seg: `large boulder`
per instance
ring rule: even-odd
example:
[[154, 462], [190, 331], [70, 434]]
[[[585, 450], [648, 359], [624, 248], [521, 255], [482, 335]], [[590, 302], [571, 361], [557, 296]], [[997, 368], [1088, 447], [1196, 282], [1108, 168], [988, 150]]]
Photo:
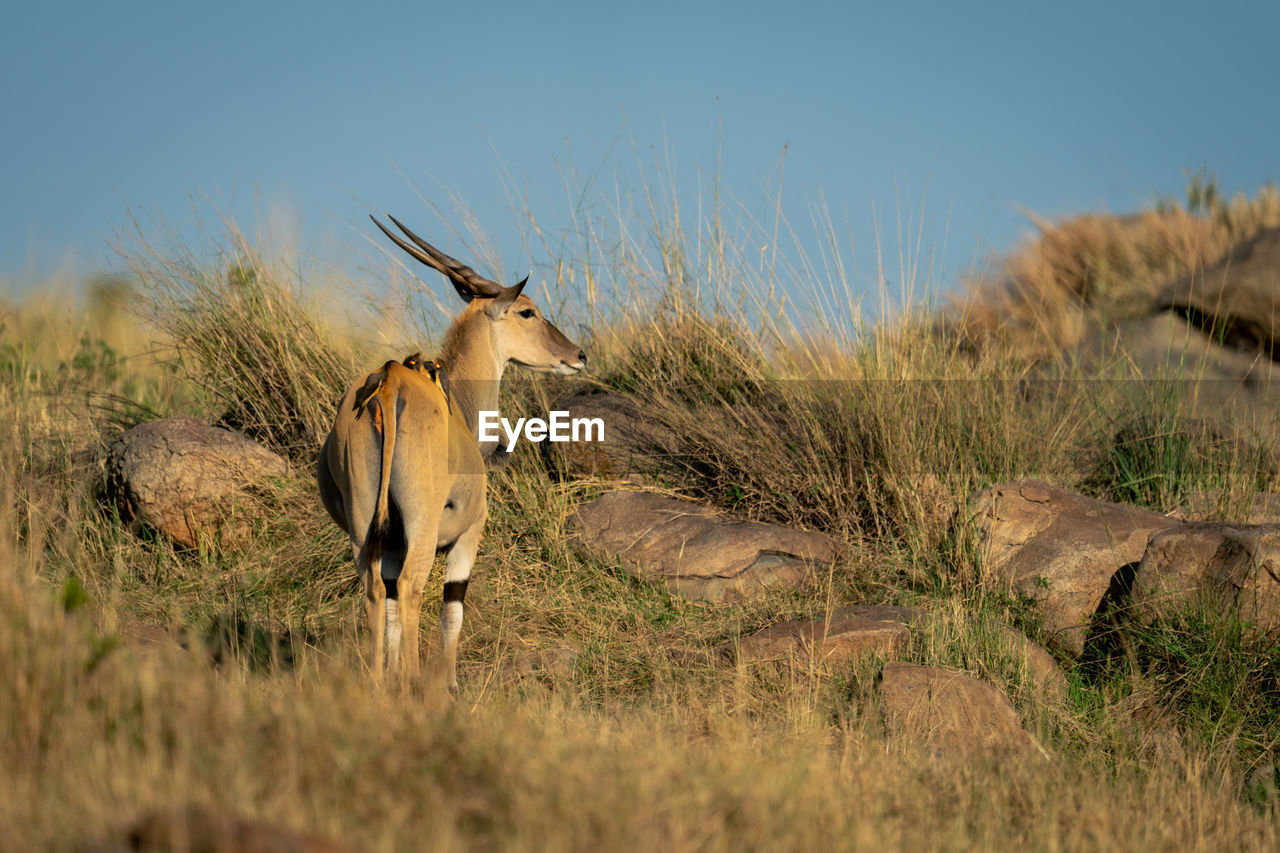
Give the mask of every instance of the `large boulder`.
[[616, 490], [579, 507], [568, 523], [580, 548], [606, 562], [618, 562], [628, 574], [647, 581], [662, 581], [675, 593], [689, 599], [714, 602], [736, 600], [770, 586], [799, 586], [809, 575], [814, 564], [834, 562], [839, 553], [837, 542], [824, 534], [792, 529], [774, 524], [739, 521], [722, 518], [712, 508], [648, 492]]
[[962, 673], [933, 667], [894, 662], [885, 665], [879, 689], [880, 706], [888, 729], [894, 737], [924, 745], [938, 758], [965, 761], [984, 756], [999, 758], [1016, 757], [1048, 757], [1044, 751], [1023, 728], [1018, 713], [1004, 693], [992, 685]]
[[162, 533], [179, 546], [189, 548], [216, 543], [226, 548], [244, 544], [252, 529], [252, 497], [256, 488], [289, 472], [286, 460], [251, 440], [227, 430], [209, 426], [194, 418], [177, 417], [141, 424], [123, 432], [111, 446], [106, 465], [106, 493], [123, 521]]
[[1136, 507], [1105, 502], [1062, 489], [1039, 480], [1027, 479], [991, 487], [973, 494], [968, 501], [968, 513], [978, 531], [987, 572], [1003, 584], [1034, 601], [1048, 631], [1050, 645], [1077, 657], [1083, 649], [1089, 620], [1097, 611], [1119, 569], [1141, 561], [1151, 534], [1178, 524], [1178, 520]]
[[1238, 527], [1213, 523], [1190, 523], [1153, 535], [1136, 571], [1131, 592], [1133, 612], [1146, 623], [1198, 603], [1207, 605], [1221, 614], [1236, 616], [1264, 632], [1280, 634], [1280, 526], [1272, 525]]
[[1275, 384], [1280, 374], [1280, 282], [1280, 228], [1272, 228], [1236, 246], [1215, 263], [1168, 283], [1156, 292], [1149, 308], [1142, 314], [1112, 324], [1098, 325], [1082, 342], [1076, 355], [1086, 364], [1124, 364], [1135, 376], [1186, 380], [1185, 398], [1193, 401], [1194, 411], [1222, 416], [1230, 409], [1229, 421], [1248, 416], [1275, 417]]
[[1280, 358], [1280, 266], [1280, 228], [1272, 228], [1235, 247], [1217, 263], [1169, 285], [1158, 301], [1158, 307], [1173, 310], [1226, 345], [1262, 353], [1269, 361]]
[[1147, 379], [1184, 379], [1187, 383], [1187, 392], [1196, 391], [1196, 413], [1221, 413], [1223, 405], [1242, 408], [1257, 402], [1260, 395], [1265, 395], [1278, 375], [1275, 364], [1256, 350], [1222, 345], [1221, 339], [1172, 309], [1095, 328], [1084, 337], [1075, 355], [1085, 371], [1119, 363], [1128, 366], [1128, 376]]

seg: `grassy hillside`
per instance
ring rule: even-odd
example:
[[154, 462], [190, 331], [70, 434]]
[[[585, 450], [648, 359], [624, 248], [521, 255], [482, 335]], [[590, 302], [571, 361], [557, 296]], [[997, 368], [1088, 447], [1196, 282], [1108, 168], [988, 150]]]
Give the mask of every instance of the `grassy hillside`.
[[[359, 657], [358, 600], [346, 540], [322, 512], [309, 469], [342, 387], [384, 359], [438, 342], [427, 322], [360, 333], [319, 306], [312, 283], [233, 233], [205, 247], [133, 251], [134, 280], [103, 282], [81, 306], [32, 301], [5, 310], [0, 338], [0, 403], [8, 426], [0, 451], [7, 502], [0, 509], [0, 758], [0, 833], [19, 849], [62, 849], [114, 839], [139, 812], [196, 803], [347, 841], [368, 849], [688, 849], [1009, 848], [1274, 849], [1280, 842], [1280, 651], [1231, 622], [1199, 611], [1139, 632], [1083, 666], [1064, 661], [1071, 689], [1065, 699], [1047, 697], [1000, 636], [1006, 624], [1040, 636], [1028, 603], [990, 583], [956, 509], [974, 489], [1023, 475], [1165, 512], [1200, 495], [1226, 520], [1243, 520], [1255, 493], [1277, 490], [1275, 420], [1230, 418], [1236, 441], [1190, 429], [1195, 384], [1106, 381], [1110, 367], [1074, 368], [1045, 348], [1064, 345], [1057, 318], [1123, 312], [1127, 297], [1280, 219], [1273, 190], [1252, 199], [1051, 226], [949, 314], [909, 314], [865, 328], [847, 316], [822, 328], [777, 309], [784, 282], [810, 265], [763, 265], [721, 227], [690, 236], [660, 213], [643, 233], [582, 227], [550, 254], [561, 292], [582, 296], [574, 307], [534, 294], [591, 354], [590, 377], [573, 381], [508, 373], [503, 406], [529, 414], [584, 384], [629, 395], [680, 437], [657, 484], [744, 517], [823, 530], [845, 543], [849, 556], [811, 589], [771, 592], [742, 605], [695, 605], [582, 556], [566, 545], [566, 515], [608, 482], [560, 482], [554, 462], [527, 445], [490, 482], [491, 517], [467, 603], [457, 695], [371, 690]], [[965, 670], [1003, 688], [1052, 761], [1042, 764], [941, 763], [884, 731], [876, 706], [877, 660], [817, 671], [786, 665], [726, 667], [669, 648], [701, 652], [787, 617], [817, 617], [851, 602], [926, 606], [905, 659]], [[220, 422], [268, 444], [295, 464], [264, 498], [250, 547], [192, 552], [130, 533], [98, 499], [105, 449], [124, 425], [181, 412]], [[521, 678], [518, 662], [532, 652], [560, 647], [578, 652], [572, 667]], [[167, 629], [186, 646], [138, 641], [150, 626]], [[837, 278], [824, 299], [844, 306], [849, 283]], [[422, 620], [435, 654], [434, 600]], [[1044, 363], [1069, 365], [1039, 386]]]

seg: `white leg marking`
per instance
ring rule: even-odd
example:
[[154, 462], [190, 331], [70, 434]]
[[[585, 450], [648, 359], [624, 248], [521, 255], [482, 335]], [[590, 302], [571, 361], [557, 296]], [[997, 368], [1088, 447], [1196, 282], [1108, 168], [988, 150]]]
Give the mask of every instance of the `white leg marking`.
[[461, 629], [463, 618], [463, 603], [455, 601], [444, 603], [441, 618], [441, 626], [445, 644], [447, 648], [456, 643]]
[[386, 640], [391, 669], [395, 670], [398, 667], [402, 634], [402, 629], [398, 617], [398, 599], [386, 599]]
[[[440, 623], [448, 684], [451, 689], [457, 689], [456, 664], [457, 645], [464, 617], [462, 600], [445, 600], [442, 604]], [[445, 590], [449, 590], [451, 584], [465, 584], [469, 579], [476, 555], [481, 527], [477, 525], [470, 533], [459, 540], [449, 552], [446, 559]], [[461, 599], [465, 593], [465, 586], [456, 597]], [[446, 598], [456, 598], [452, 594]]]
[[[476, 556], [473, 548], [455, 546], [446, 557], [445, 583], [468, 581]], [[463, 621], [463, 605], [461, 601], [444, 602], [441, 613], [441, 626], [443, 643], [446, 650], [455, 647]]]

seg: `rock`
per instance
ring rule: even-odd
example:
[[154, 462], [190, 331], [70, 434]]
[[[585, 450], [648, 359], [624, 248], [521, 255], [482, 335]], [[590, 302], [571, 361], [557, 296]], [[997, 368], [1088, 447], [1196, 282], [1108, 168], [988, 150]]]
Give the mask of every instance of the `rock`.
[[1238, 527], [1213, 523], [1189, 523], [1153, 536], [1136, 571], [1131, 592], [1133, 612], [1146, 623], [1203, 602], [1221, 614], [1237, 616], [1265, 633], [1280, 632], [1280, 526], [1272, 525]]
[[785, 621], [722, 646], [719, 651], [722, 658], [734, 663], [751, 663], [802, 658], [814, 664], [838, 664], [857, 657], [875, 654], [889, 655], [906, 646], [910, 638], [910, 632], [906, 625], [896, 620], [882, 620], [867, 616], [854, 616], [810, 621]]
[[[1008, 625], [999, 625], [999, 642], [1013, 657], [1021, 658], [1033, 681], [1047, 694], [1056, 699], [1065, 698], [1069, 688], [1066, 676], [1050, 652], [1018, 630]], [[916, 626], [929, 616], [929, 611], [922, 608], [890, 605], [857, 605], [835, 609], [832, 616], [862, 618], [901, 623], [905, 626]]]
[[192, 806], [184, 810], [154, 812], [138, 820], [128, 831], [127, 839], [131, 849], [142, 851], [163, 851], [175, 853], [351, 853], [354, 848], [332, 842], [313, 835], [290, 831]]
[[[1056, 699], [1066, 698], [1069, 688], [1066, 676], [1051, 653], [1017, 629], [1007, 625], [998, 625], [999, 642], [1014, 658], [1021, 658], [1032, 680], [1048, 695]], [[929, 616], [929, 611], [922, 608], [890, 605], [857, 605], [835, 609], [833, 617], [858, 618], [900, 623], [905, 626], [915, 626]]]
[[890, 663], [885, 665], [879, 691], [881, 709], [890, 733], [898, 737], [924, 743], [937, 758], [966, 760], [983, 755], [999, 757], [1048, 756], [1022, 727], [1017, 711], [1006, 695], [994, 686], [959, 672], [905, 663]]
[[1262, 353], [1269, 361], [1280, 358], [1280, 228], [1272, 228], [1235, 247], [1217, 263], [1169, 285], [1158, 300], [1158, 307], [1171, 309], [1228, 346]]
[[1145, 316], [1128, 318], [1113, 325], [1100, 325], [1088, 336], [1077, 354], [1087, 369], [1094, 365], [1126, 365], [1128, 374], [1147, 379], [1177, 379], [1186, 383], [1180, 394], [1198, 414], [1213, 415], [1228, 424], [1253, 418], [1274, 419], [1276, 383], [1280, 378], [1280, 274], [1280, 229], [1271, 229], [1234, 248], [1218, 262], [1172, 282], [1160, 289]]
[[599, 418], [603, 423], [603, 440], [573, 442], [541, 445], [549, 452], [559, 454], [565, 471], [569, 477], [599, 477], [609, 479], [630, 479], [635, 481], [659, 471], [664, 454], [675, 444], [672, 432], [657, 420], [644, 416], [633, 401], [619, 394], [603, 393], [574, 394], [560, 399], [552, 409], [569, 412], [571, 418]]
[[288, 472], [286, 460], [247, 438], [187, 417], [176, 417], [137, 425], [121, 434], [108, 451], [106, 493], [124, 522], [162, 532], [179, 546], [191, 548], [216, 542], [228, 548], [244, 544], [252, 528], [252, 515], [246, 512], [253, 488]]
[[626, 573], [643, 580], [664, 582], [674, 593], [691, 600], [715, 602], [736, 600], [771, 586], [797, 586], [807, 578], [814, 563], [832, 563], [839, 554], [837, 542], [824, 534], [795, 530], [778, 525], [730, 520], [717, 515], [713, 509], [685, 501], [641, 491], [612, 491], [578, 508], [568, 524], [582, 550], [603, 561], [619, 561]]
[[1140, 561], [1151, 533], [1179, 524], [1177, 520], [1140, 508], [1101, 501], [1062, 489], [1041, 481], [1029, 479], [994, 486], [976, 493], [968, 499], [968, 512], [982, 538], [986, 569], [993, 576], [1034, 601], [1051, 636], [1050, 645], [1076, 657], [1082, 653], [1088, 621], [1098, 610], [1114, 576], [1123, 567]]
[[1000, 627], [1000, 641], [1014, 656], [1021, 659], [1032, 682], [1036, 684], [1043, 694], [1056, 701], [1066, 700], [1069, 690], [1069, 685], [1065, 674], [1050, 652], [1013, 627], [1005, 625]]
[[1124, 364], [1132, 377], [1150, 379], [1186, 379], [1188, 389], [1183, 398], [1196, 400], [1195, 412], [1205, 414], [1221, 413], [1223, 405], [1236, 406], [1254, 402], [1259, 395], [1267, 392], [1277, 375], [1275, 365], [1257, 352], [1222, 346], [1218, 340], [1173, 310], [1162, 310], [1148, 316], [1121, 321], [1112, 326], [1099, 326], [1086, 335], [1075, 357], [1086, 372], [1104, 365]]

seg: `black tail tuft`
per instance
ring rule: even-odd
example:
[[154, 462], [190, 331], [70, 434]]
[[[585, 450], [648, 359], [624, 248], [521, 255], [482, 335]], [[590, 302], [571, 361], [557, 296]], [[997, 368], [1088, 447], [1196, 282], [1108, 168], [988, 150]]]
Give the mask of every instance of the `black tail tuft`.
[[386, 543], [392, 532], [391, 518], [387, 517], [380, 522], [376, 519], [371, 523], [365, 547], [368, 565], [372, 566], [379, 563], [384, 552]]

